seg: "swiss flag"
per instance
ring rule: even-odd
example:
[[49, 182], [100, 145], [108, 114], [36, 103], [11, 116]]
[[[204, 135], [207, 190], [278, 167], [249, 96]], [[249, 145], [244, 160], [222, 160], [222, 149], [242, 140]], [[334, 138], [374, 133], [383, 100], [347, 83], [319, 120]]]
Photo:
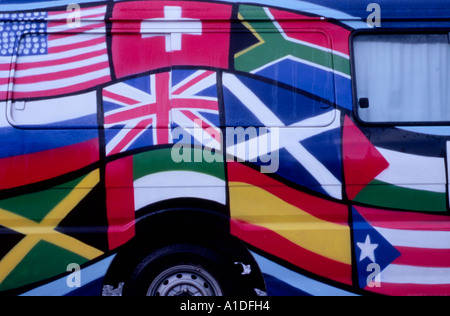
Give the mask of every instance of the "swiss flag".
[[173, 66], [195, 66], [227, 69], [229, 65], [230, 21], [232, 10], [231, 5], [190, 1], [135, 1], [118, 3], [115, 5], [112, 17], [112, 51], [114, 67], [117, 79], [132, 75]]

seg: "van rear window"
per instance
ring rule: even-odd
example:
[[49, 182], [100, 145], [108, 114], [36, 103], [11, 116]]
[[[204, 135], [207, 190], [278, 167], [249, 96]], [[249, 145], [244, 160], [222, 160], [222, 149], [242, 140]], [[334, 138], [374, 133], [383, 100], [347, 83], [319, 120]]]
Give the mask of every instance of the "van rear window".
[[434, 34], [417, 34], [362, 34], [354, 36], [353, 43], [356, 102], [357, 114], [362, 121], [369, 123], [397, 123], [432, 124], [446, 122], [450, 122], [450, 33]]

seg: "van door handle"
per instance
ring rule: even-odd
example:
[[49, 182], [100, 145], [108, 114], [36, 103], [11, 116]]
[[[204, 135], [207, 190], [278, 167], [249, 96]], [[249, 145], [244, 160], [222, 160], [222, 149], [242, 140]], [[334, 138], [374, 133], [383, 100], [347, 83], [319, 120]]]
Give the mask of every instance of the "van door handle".
[[359, 104], [360, 108], [366, 109], [364, 108], [369, 108], [370, 102], [369, 103], [369, 98], [360, 98], [359, 100]]
[[20, 111], [24, 111], [26, 106], [26, 102], [24, 101], [18, 101], [14, 103], [14, 110]]

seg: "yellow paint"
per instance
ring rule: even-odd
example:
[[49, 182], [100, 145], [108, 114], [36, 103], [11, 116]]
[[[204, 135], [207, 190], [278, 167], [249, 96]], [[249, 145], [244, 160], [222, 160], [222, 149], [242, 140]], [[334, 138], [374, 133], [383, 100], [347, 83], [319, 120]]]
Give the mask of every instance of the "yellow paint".
[[40, 240], [39, 238], [31, 236], [27, 236], [20, 241], [0, 262], [0, 283], [2, 283], [5, 279], [31, 250], [33, 249]]
[[36, 245], [40, 241], [46, 241], [60, 247], [77, 254], [89, 260], [91, 260], [103, 254], [100, 250], [83, 243], [74, 238], [56, 231], [55, 229], [62, 220], [85, 198], [96, 184], [98, 184], [100, 178], [98, 169], [87, 176], [39, 223], [10, 212], [6, 210], [0, 209], [0, 225], [26, 235], [0, 262], [0, 284], [4, 280]]
[[288, 203], [260, 188], [243, 183], [234, 182], [230, 184], [231, 218], [239, 220], [268, 229], [275, 232], [290, 241], [305, 249], [336, 261], [347, 264], [351, 264], [351, 249], [350, 230], [348, 226], [325, 221], [318, 218]]

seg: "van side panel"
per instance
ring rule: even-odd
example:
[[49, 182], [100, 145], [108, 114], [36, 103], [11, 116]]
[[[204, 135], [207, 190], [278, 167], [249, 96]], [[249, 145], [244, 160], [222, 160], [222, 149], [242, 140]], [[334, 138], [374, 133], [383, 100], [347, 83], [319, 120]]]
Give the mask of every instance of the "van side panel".
[[[366, 113], [377, 103], [368, 95], [359, 95], [376, 79], [358, 68], [358, 36], [376, 37], [382, 34], [439, 34], [441, 39], [450, 33], [449, 7], [440, 1], [412, 1], [408, 8], [401, 9], [389, 1], [382, 1], [381, 28], [372, 28], [369, 1], [357, 0], [350, 5], [327, 0], [303, 1], [164, 1], [82, 1], [78, 8], [63, 0], [54, 5], [39, 1], [13, 5], [7, 0], [0, 7], [0, 291], [4, 294], [75, 294], [92, 293], [121, 294], [142, 259], [176, 244], [194, 243], [225, 254], [227, 259], [252, 274], [249, 283], [261, 293], [316, 294], [450, 295], [450, 282], [448, 122], [370, 122]], [[378, 80], [385, 80], [393, 91], [403, 82], [401, 76], [380, 72]], [[89, 276], [89, 284], [77, 284], [78, 268]], [[388, 50], [392, 37], [379, 46]], [[408, 67], [411, 60], [404, 56], [400, 60]], [[391, 100], [392, 113], [400, 112]]]

